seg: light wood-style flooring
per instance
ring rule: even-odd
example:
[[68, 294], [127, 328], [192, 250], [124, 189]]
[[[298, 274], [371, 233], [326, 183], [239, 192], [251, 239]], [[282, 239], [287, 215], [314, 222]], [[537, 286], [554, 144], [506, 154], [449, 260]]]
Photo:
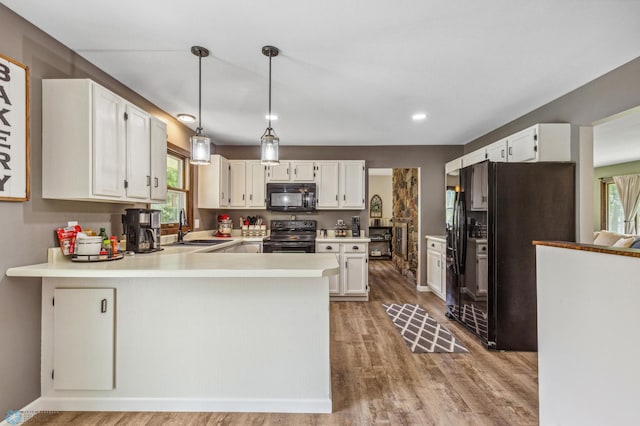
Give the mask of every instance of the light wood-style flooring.
[[[393, 270], [390, 261], [373, 261], [369, 263], [370, 302], [331, 302], [331, 353], [333, 414], [201, 413], [132, 413], [110, 412], [67, 412], [37, 415], [29, 424], [109, 425], [379, 425], [538, 425], [537, 353], [487, 351], [474, 336], [444, 316], [444, 303], [432, 294], [418, 292]], [[418, 303], [433, 317], [448, 328], [470, 350], [470, 354], [412, 354], [382, 308], [381, 303]]]

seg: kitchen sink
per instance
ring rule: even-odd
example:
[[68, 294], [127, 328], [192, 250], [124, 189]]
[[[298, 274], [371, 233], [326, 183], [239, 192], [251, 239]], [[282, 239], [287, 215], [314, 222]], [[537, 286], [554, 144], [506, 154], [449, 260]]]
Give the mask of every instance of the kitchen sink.
[[215, 245], [226, 243], [233, 241], [233, 240], [208, 239], [195, 239], [193, 240], [186, 240], [182, 242], [175, 242], [169, 245], [175, 246], [186, 245], [206, 246]]

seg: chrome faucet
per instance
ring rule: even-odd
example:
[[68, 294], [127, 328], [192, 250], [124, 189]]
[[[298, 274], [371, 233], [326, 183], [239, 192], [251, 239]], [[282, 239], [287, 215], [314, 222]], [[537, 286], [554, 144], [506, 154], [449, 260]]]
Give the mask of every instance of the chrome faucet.
[[189, 230], [185, 233], [183, 233], [183, 227], [188, 225], [186, 221], [186, 216], [184, 208], [181, 208], [179, 214], [179, 220], [178, 225], [177, 240], [178, 244], [183, 242], [183, 237], [189, 233]]

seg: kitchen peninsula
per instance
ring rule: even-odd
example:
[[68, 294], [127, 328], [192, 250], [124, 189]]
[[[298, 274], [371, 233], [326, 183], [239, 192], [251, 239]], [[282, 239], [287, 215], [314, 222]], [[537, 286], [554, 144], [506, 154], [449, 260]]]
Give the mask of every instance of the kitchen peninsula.
[[93, 263], [75, 263], [58, 255], [59, 249], [50, 249], [49, 263], [7, 269], [7, 276], [42, 277], [42, 328], [41, 397], [30, 406], [36, 410], [79, 411], [223, 411], [331, 413], [331, 397], [329, 346], [329, 278], [340, 271], [334, 254], [290, 254], [212, 253], [201, 247], [180, 247], [172, 246], [159, 253], [128, 256], [121, 260]]

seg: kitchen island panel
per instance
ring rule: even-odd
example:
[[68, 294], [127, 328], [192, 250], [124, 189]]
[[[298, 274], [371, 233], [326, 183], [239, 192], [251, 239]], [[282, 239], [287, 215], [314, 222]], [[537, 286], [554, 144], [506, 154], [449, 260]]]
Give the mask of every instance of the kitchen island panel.
[[[329, 294], [327, 277], [303, 278], [154, 278], [45, 278], [43, 282], [42, 348], [41, 398], [37, 402], [38, 410], [63, 410], [186, 411], [331, 412], [329, 341]], [[53, 362], [53, 307], [51, 301], [55, 288], [115, 288], [116, 299], [115, 388], [110, 391], [55, 390], [51, 373]]]

